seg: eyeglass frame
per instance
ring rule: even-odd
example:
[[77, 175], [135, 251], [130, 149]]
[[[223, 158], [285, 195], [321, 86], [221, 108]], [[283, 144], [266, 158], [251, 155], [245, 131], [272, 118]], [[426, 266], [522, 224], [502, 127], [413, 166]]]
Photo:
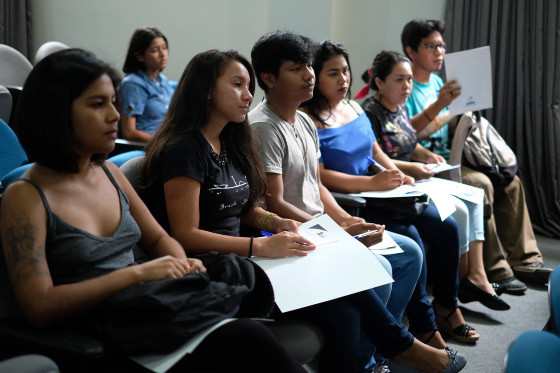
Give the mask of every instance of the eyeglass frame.
[[444, 51], [446, 51], [446, 48], [447, 46], [445, 42], [441, 43], [420, 43], [419, 46], [421, 46], [425, 47], [428, 52], [430, 52], [434, 53], [436, 50], [436, 48], [440, 48]]

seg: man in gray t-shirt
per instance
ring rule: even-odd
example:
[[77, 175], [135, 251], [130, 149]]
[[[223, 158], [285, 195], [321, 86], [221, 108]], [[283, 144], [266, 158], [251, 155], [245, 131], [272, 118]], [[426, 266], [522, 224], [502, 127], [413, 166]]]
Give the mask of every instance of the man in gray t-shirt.
[[[353, 234], [357, 234], [364, 231], [379, 229], [379, 232], [369, 236], [362, 242], [368, 246], [381, 239], [383, 228], [374, 224], [367, 223], [361, 218], [352, 216], [339, 206], [330, 192], [322, 185], [318, 173], [318, 162], [320, 155], [317, 131], [311, 119], [304, 113], [298, 111], [299, 104], [312, 98], [315, 78], [311, 62], [312, 53], [309, 39], [294, 34], [277, 32], [263, 37], [253, 46], [252, 57], [259, 85], [265, 91], [266, 99], [248, 114], [248, 118], [254, 130], [267, 179], [267, 192], [265, 197], [268, 209], [282, 217], [304, 222], [324, 213], [328, 214], [333, 220]], [[278, 42], [283, 45], [271, 45]]]
[[283, 199], [290, 204], [314, 217], [324, 213], [323, 203], [321, 202], [319, 186], [317, 182], [317, 165], [320, 154], [317, 132], [311, 119], [304, 113], [297, 111], [296, 118], [293, 125], [281, 118], [268, 105], [264, 100], [253, 110], [249, 114], [249, 120], [252, 125], [258, 139], [259, 149], [263, 164], [265, 173], [281, 175], [283, 186]]

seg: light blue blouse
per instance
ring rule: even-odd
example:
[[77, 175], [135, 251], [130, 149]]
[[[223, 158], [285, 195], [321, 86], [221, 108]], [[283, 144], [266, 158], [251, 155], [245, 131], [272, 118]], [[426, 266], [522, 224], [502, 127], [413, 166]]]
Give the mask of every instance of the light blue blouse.
[[153, 134], [164, 118], [169, 106], [174, 90], [167, 77], [160, 73], [155, 81], [140, 70], [128, 75], [122, 80], [122, 87], [124, 102], [124, 106], [123, 113], [129, 117], [136, 116], [136, 129]]

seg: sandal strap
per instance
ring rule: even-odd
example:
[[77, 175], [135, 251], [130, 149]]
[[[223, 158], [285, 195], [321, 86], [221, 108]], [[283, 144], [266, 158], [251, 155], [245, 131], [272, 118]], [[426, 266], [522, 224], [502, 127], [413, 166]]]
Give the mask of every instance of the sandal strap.
[[475, 331], [476, 329], [465, 323], [458, 326], [454, 329], [453, 328], [453, 333], [456, 335], [463, 337], [468, 337], [469, 332], [471, 331]]
[[454, 310], [450, 312], [447, 316], [444, 317], [444, 320], [449, 323], [449, 321], [448, 321], [451, 316], [459, 309], [457, 308], [454, 309]]

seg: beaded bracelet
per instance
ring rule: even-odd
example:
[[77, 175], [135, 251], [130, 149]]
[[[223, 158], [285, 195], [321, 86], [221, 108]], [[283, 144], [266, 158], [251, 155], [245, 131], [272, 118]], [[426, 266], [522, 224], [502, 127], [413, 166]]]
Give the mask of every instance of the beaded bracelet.
[[257, 221], [257, 227], [259, 230], [266, 231], [270, 222], [271, 219], [275, 216], [277, 216], [277, 214], [270, 212], [265, 212]]

